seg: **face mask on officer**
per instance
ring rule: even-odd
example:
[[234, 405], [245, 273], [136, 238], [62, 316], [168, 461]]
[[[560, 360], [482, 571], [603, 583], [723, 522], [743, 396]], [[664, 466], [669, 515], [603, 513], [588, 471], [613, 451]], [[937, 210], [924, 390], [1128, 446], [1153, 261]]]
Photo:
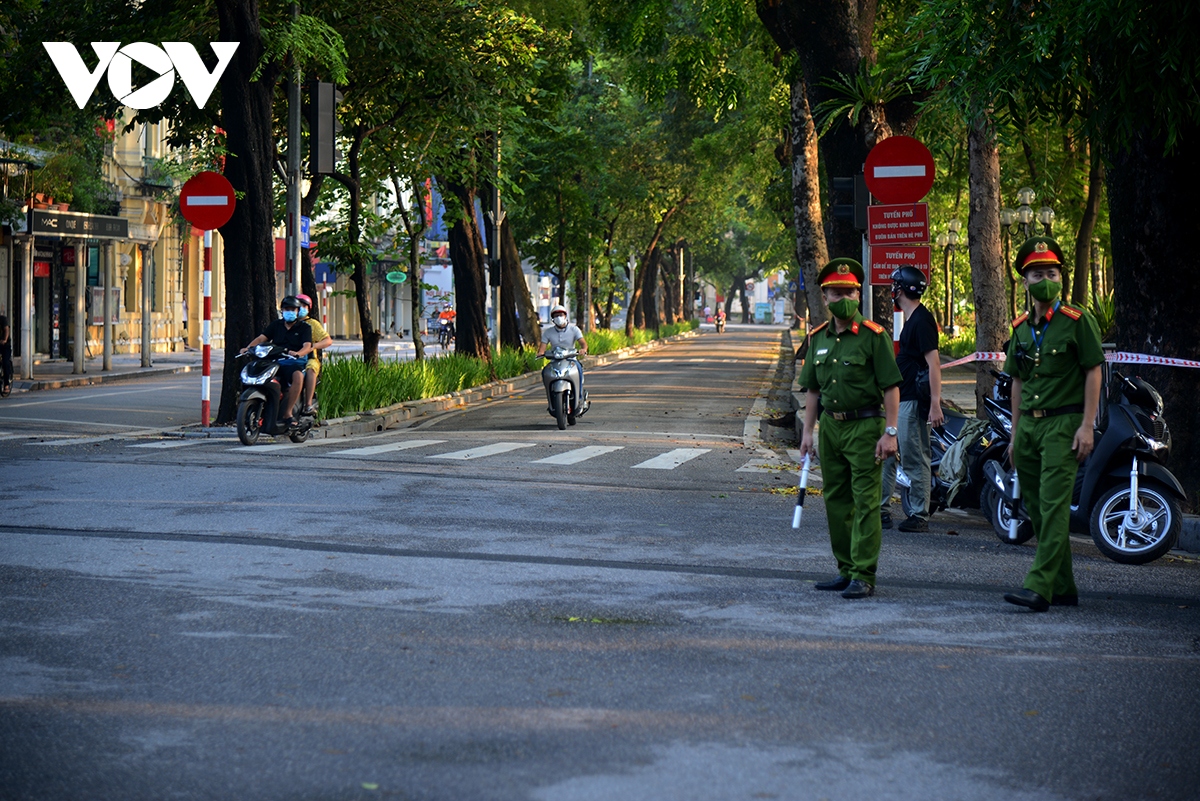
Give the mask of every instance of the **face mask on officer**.
[[1062, 288], [1061, 282], [1053, 281], [1046, 279], [1029, 285], [1028, 289], [1031, 295], [1037, 300], [1041, 302], [1050, 302], [1059, 296]]
[[842, 298], [842, 299], [828, 303], [829, 311], [836, 317], [843, 320], [848, 320], [853, 318], [855, 312], [858, 308], [858, 301], [852, 298]]
[[297, 319], [298, 315], [297, 311], [293, 309], [282, 310], [282, 316], [285, 322], [293, 322]]

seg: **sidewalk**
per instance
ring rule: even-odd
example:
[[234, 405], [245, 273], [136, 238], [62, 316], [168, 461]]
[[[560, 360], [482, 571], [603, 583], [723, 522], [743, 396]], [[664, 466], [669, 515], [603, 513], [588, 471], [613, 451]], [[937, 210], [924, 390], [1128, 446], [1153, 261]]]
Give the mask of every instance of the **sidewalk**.
[[[73, 360], [51, 360], [44, 355], [35, 355], [32, 380], [14, 378], [13, 392], [35, 391], [94, 385], [109, 382], [200, 371], [202, 367], [202, 350], [190, 348], [180, 352], [152, 354], [152, 367], [142, 368], [140, 354], [114, 354], [111, 361], [112, 369], [107, 371], [102, 370], [102, 357], [84, 358], [84, 374], [75, 374]], [[381, 339], [378, 346], [380, 359], [390, 361], [408, 361], [414, 358], [415, 348], [411, 340], [392, 336]], [[346, 356], [362, 354], [362, 342], [357, 340], [336, 340], [325, 352]], [[223, 368], [224, 349], [213, 348], [211, 356], [213, 376], [219, 376]], [[442, 351], [435, 341], [425, 345], [426, 354], [432, 356], [440, 355]], [[20, 357], [14, 359], [14, 375], [21, 376]]]

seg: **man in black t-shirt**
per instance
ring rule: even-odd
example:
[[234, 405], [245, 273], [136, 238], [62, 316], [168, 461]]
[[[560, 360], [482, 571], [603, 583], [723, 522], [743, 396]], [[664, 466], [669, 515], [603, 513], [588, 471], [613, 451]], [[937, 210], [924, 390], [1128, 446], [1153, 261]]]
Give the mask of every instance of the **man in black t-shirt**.
[[[920, 301], [927, 284], [923, 274], [913, 266], [904, 266], [892, 274], [894, 300], [904, 314], [905, 322], [899, 338], [899, 351], [895, 360], [903, 377], [900, 392], [900, 405], [898, 421], [899, 461], [911, 483], [909, 497], [912, 504], [912, 514], [898, 525], [900, 531], [928, 531], [931, 465], [930, 427], [944, 424], [944, 415], [941, 408], [941, 381], [937, 323], [931, 313]], [[897, 456], [892, 456], [884, 464], [881, 515], [884, 528], [891, 528], [890, 503], [896, 480]], [[918, 373], [928, 369], [928, 398], [917, 382]]]
[[12, 341], [8, 318], [4, 314], [0, 314], [0, 372], [0, 380], [6, 390], [10, 386], [13, 378], [12, 353]]
[[290, 359], [280, 362], [279, 376], [282, 384], [287, 387], [287, 395], [283, 402], [283, 421], [290, 429], [294, 424], [291, 412], [299, 398], [303, 387], [303, 372], [309, 353], [312, 349], [311, 329], [307, 323], [298, 320], [299, 302], [295, 296], [288, 295], [280, 303], [282, 318], [274, 321], [241, 352], [245, 353], [249, 349], [268, 341], [277, 346], [285, 348]]

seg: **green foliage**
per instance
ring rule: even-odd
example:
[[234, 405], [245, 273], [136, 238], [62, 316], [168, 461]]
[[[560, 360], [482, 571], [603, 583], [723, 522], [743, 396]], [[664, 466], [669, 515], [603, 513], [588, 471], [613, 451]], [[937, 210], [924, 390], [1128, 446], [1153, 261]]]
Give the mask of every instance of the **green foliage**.
[[958, 333], [953, 339], [943, 332], [939, 332], [939, 353], [951, 359], [957, 359], [974, 353], [976, 349], [974, 327], [959, 326]]
[[264, 50], [251, 81], [258, 81], [265, 67], [274, 62], [281, 62], [290, 56], [294, 66], [298, 66], [304, 71], [318, 66], [336, 83], [344, 83], [347, 79], [349, 57], [342, 36], [334, 29], [318, 18], [302, 14], [294, 18], [290, 17], [279, 27], [265, 29], [262, 34]]
[[844, 119], [849, 125], [856, 125], [862, 113], [869, 108], [884, 105], [901, 96], [912, 93], [912, 88], [906, 81], [900, 80], [879, 64], [871, 65], [864, 60], [858, 73], [854, 76], [840, 75], [835, 79], [822, 80], [818, 83], [831, 91], [832, 95], [813, 109], [813, 116], [820, 138], [826, 135], [837, 122]]
[[1088, 309], [1096, 320], [1102, 341], [1110, 341], [1114, 329], [1116, 318], [1116, 307], [1113, 293], [1110, 292], [1102, 296], [1093, 296], [1091, 301], [1088, 305]]

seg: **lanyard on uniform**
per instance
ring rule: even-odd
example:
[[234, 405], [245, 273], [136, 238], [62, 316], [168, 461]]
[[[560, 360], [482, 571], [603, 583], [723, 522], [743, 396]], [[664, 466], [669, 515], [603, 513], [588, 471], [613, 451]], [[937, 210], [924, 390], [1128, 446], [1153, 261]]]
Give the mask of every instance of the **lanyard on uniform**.
[[1040, 352], [1043, 341], [1051, 319], [1061, 305], [1061, 301], [1057, 301], [1047, 316], [1046, 324], [1042, 329], [1041, 335], [1039, 336], [1033, 320], [1029, 319], [1029, 324], [1033, 341], [1035, 346], [1035, 362], [1040, 363]]

